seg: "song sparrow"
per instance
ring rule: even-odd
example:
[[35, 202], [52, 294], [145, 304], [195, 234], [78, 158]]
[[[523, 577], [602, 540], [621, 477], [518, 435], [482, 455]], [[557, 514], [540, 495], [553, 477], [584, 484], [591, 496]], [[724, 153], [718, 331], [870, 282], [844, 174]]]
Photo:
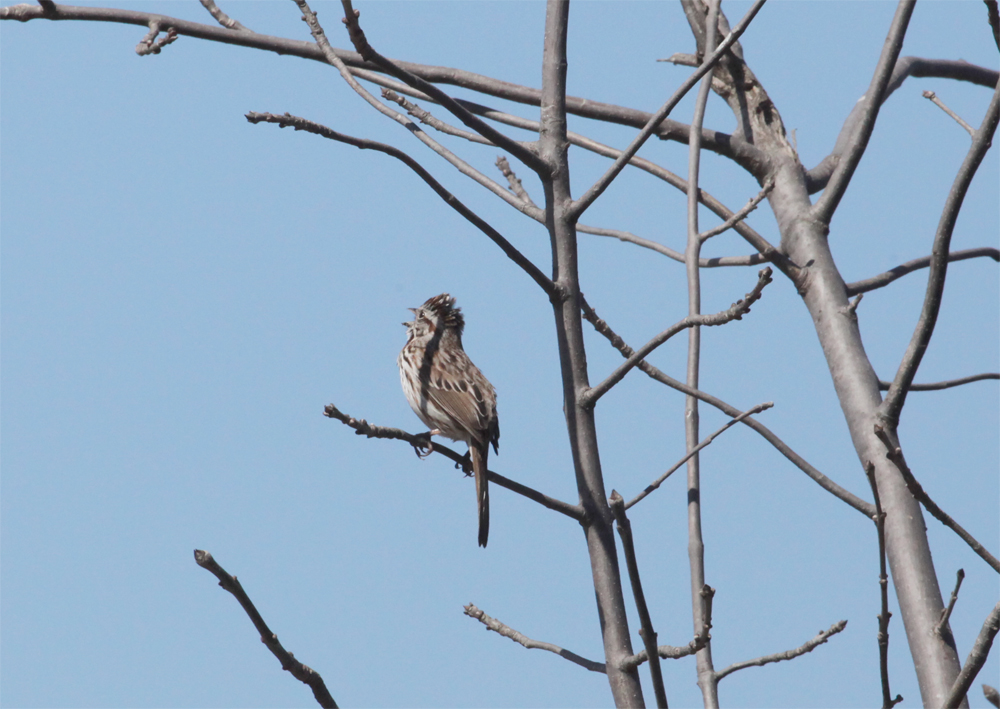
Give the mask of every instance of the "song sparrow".
[[479, 521], [478, 544], [484, 548], [487, 544], [489, 525], [489, 506], [487, 464], [489, 444], [498, 453], [499, 428], [494, 388], [463, 350], [461, 337], [464, 327], [464, 318], [453, 297], [445, 293], [431, 298], [418, 308], [412, 308], [414, 321], [402, 323], [407, 327], [407, 341], [398, 358], [402, 387], [410, 406], [422, 421], [431, 429], [429, 435], [441, 434], [453, 440], [467, 442], [475, 480]]

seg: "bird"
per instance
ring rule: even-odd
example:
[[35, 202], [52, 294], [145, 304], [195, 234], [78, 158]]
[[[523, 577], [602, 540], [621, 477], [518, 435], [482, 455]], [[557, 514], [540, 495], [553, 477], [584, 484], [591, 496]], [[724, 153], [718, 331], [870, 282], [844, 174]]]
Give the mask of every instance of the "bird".
[[489, 504], [487, 464], [490, 444], [498, 454], [499, 430], [495, 389], [464, 351], [461, 339], [465, 323], [461, 309], [455, 306], [455, 299], [446, 292], [428, 299], [421, 307], [408, 309], [414, 314], [413, 320], [402, 324], [407, 328], [407, 340], [397, 359], [403, 391], [413, 411], [430, 430], [427, 436], [440, 435], [467, 444], [475, 481], [478, 516], [478, 544], [486, 548], [489, 534]]

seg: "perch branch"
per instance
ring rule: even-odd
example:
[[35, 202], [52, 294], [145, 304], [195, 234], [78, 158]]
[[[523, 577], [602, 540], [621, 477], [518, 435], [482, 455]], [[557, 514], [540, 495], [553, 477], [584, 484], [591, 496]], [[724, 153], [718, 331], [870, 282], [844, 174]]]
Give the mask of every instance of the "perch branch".
[[217, 563], [209, 552], [195, 549], [194, 554], [196, 563], [216, 576], [221, 587], [232, 594], [238, 601], [253, 623], [260, 635], [261, 640], [280, 662], [283, 670], [290, 672], [294, 677], [310, 687], [318, 704], [325, 709], [337, 709], [337, 704], [330, 694], [321, 676], [315, 671], [294, 658], [292, 654], [283, 648], [277, 637], [269, 628], [235, 576], [230, 575]]
[[553, 644], [534, 640], [513, 629], [499, 621], [489, 616], [479, 609], [475, 605], [470, 603], [464, 607], [465, 614], [483, 623], [487, 629], [493, 631], [518, 643], [528, 649], [542, 649], [558, 655], [593, 672], [606, 673], [606, 664], [587, 659]]
[[[324, 416], [337, 420], [355, 430], [356, 435], [364, 435], [370, 438], [378, 438], [405, 441], [418, 450], [426, 448], [427, 440], [426, 435], [414, 435], [400, 429], [373, 425], [362, 419], [357, 419], [343, 413], [333, 404], [328, 404], [324, 410]], [[548, 496], [529, 487], [509, 479], [492, 471], [488, 471], [489, 481], [580, 522], [584, 521], [585, 514], [582, 508]], [[431, 451], [442, 455], [464, 468], [468, 458], [439, 443], [434, 443]]]
[[[1000, 373], [982, 373], [961, 378], [932, 383], [914, 384], [910, 384], [909, 391], [933, 391], [946, 389], [978, 381], [987, 380], [1000, 380]], [[892, 383], [884, 380], [879, 380], [879, 389], [883, 391], [890, 389]]]
[[957, 602], [959, 591], [965, 576], [964, 569], [959, 569], [956, 575], [956, 584], [954, 589], [951, 594], [948, 605], [945, 609], [942, 609], [941, 617], [935, 630], [937, 635], [944, 636], [949, 623], [950, 617]]

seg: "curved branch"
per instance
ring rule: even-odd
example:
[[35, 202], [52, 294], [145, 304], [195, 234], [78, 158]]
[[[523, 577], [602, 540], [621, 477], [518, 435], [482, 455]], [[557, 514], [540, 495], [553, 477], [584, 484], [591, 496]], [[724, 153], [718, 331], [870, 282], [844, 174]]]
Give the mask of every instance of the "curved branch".
[[859, 103], [862, 107], [856, 126], [852, 126], [849, 138], [824, 191], [811, 210], [811, 216], [824, 224], [829, 223], [864, 153], [871, 135], [901, 48], [906, 31], [916, 0], [900, 0], [884, 46], [868, 90]]
[[253, 623], [260, 635], [260, 639], [281, 663], [283, 670], [288, 671], [297, 679], [306, 684], [312, 689], [316, 701], [325, 709], [337, 709], [338, 705], [332, 697], [319, 673], [299, 661], [281, 645], [277, 637], [269, 628], [235, 576], [230, 575], [217, 563], [209, 552], [195, 549], [194, 554], [196, 563], [216, 576], [221, 587], [232, 594], [238, 601]]
[[649, 354], [679, 332], [695, 326], [713, 326], [725, 324], [733, 320], [741, 320], [742, 316], [750, 311], [750, 307], [760, 298], [764, 287], [771, 282], [771, 268], [765, 268], [759, 272], [758, 282], [752, 290], [726, 310], [713, 314], [688, 316], [653, 338], [632, 355], [601, 383], [588, 389], [580, 394], [580, 405], [585, 406], [592, 406], [632, 369]]
[[795, 649], [761, 657], [751, 660], [735, 663], [716, 673], [716, 680], [720, 680], [734, 672], [752, 666], [762, 666], [766, 664], [793, 659], [811, 651], [828, 640], [832, 636], [843, 631], [847, 624], [845, 619], [832, 625], [829, 629], [822, 631], [810, 641]]
[[249, 112], [246, 116], [247, 120], [252, 123], [266, 122], [305, 131], [359, 148], [378, 151], [400, 160], [412, 170], [440, 196], [442, 200], [478, 228], [500, 247], [509, 258], [520, 267], [551, 297], [555, 290], [554, 284], [526, 257], [490, 225], [445, 188], [424, 168], [416, 161], [404, 152], [392, 146], [370, 140], [357, 138], [340, 133], [320, 124], [287, 113], [280, 116], [268, 113]]
[[994, 639], [1000, 629], [1000, 603], [998, 603], [987, 617], [969, 655], [944, 704], [948, 709], [960, 707], [971, 684], [985, 663], [988, 656]]
[[[369, 438], [376, 438], [405, 441], [417, 450], [426, 449], [428, 441], [427, 435], [414, 435], [400, 429], [369, 424], [366, 420], [355, 418], [343, 413], [334, 404], [328, 404], [324, 409], [324, 416], [337, 420], [355, 430], [356, 435], [364, 435]], [[488, 471], [490, 482], [512, 491], [579, 522], [583, 522], [585, 518], [584, 510], [578, 505], [573, 505], [548, 496], [527, 486], [500, 475], [492, 471]], [[456, 463], [456, 467], [466, 468], [468, 458], [439, 443], [433, 443], [432, 452], [440, 454]]]
[[[922, 384], [911, 384], [908, 391], [933, 391], [946, 389], [978, 381], [987, 380], [1000, 380], [1000, 373], [982, 373], [961, 378], [939, 382]], [[883, 380], [879, 380], [879, 389], [883, 391], [890, 389], [892, 383]]]
[[534, 640], [513, 629], [499, 621], [489, 616], [479, 609], [475, 605], [470, 603], [464, 607], [465, 614], [483, 623], [487, 629], [495, 632], [516, 642], [529, 649], [542, 649], [558, 655], [593, 672], [606, 674], [607, 670], [605, 664], [587, 659], [553, 644]]
[[[746, 418], [742, 422], [760, 435], [793, 464], [825, 490], [869, 518], [875, 514], [874, 506], [838, 485], [810, 464], [768, 428], [753, 418]], [[644, 360], [638, 363], [637, 367], [651, 378], [684, 394], [695, 397], [732, 417], [738, 417], [741, 413], [739, 409], [715, 397], [672, 378]], [[584, 315], [598, 333], [602, 335], [626, 358], [630, 358], [635, 351], [600, 318], [586, 300], [582, 298], [582, 307]]]
[[[908, 77], [923, 78], [942, 78], [963, 81], [993, 89], [1000, 78], [1000, 72], [959, 60], [929, 59], [911, 56], [898, 58], [882, 99], [883, 103]], [[817, 192], [826, 186], [850, 139], [866, 107], [859, 100], [848, 116], [835, 143], [834, 150], [818, 164], [806, 172], [807, 188], [810, 194]]]
[[[850, 297], [886, 286], [901, 277], [917, 270], [929, 267], [932, 257], [928, 256], [909, 261], [874, 277], [852, 283], [846, 285], [847, 296]], [[947, 259], [949, 263], [980, 257], [987, 257], [1000, 262], [1000, 249], [992, 247], [978, 247], [949, 253]]]
[[893, 383], [879, 409], [879, 416], [896, 427], [908, 391], [934, 331], [944, 289], [950, 243], [954, 227], [970, 184], [990, 146], [1000, 118], [1000, 83], [998, 83], [983, 120], [950, 190], [939, 222], [933, 245], [926, 293], [919, 320], [901, 362]]

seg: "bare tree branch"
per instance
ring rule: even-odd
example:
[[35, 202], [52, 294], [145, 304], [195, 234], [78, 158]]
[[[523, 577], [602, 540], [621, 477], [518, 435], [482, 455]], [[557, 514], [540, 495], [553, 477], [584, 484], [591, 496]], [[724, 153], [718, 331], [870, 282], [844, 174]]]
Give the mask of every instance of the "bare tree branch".
[[847, 620], [841, 620], [826, 630], [821, 632], [815, 637], [798, 648], [757, 658], [752, 660], [735, 663], [716, 673], [717, 681], [736, 671], [755, 666], [762, 666], [766, 664], [793, 659], [811, 651], [828, 640], [832, 636], [842, 631], [847, 625]]
[[951, 594], [948, 605], [942, 612], [941, 617], [936, 628], [936, 633], [940, 636], [944, 636], [946, 631], [950, 633], [949, 626], [950, 617], [957, 602], [960, 588], [965, 577], [964, 569], [959, 569], [956, 575], [956, 584], [954, 589]]
[[921, 314], [898, 370], [895, 379], [879, 409], [879, 416], [893, 427], [897, 425], [908, 391], [934, 331], [943, 294], [948, 262], [948, 255], [953, 229], [971, 181], [989, 148], [1000, 118], [1000, 83], [998, 83], [982, 123], [976, 134], [948, 195], [939, 223], [933, 244], [928, 282]]
[[516, 642], [529, 649], [543, 649], [558, 655], [593, 672], [606, 674], [606, 664], [587, 659], [553, 644], [534, 640], [513, 629], [499, 621], [489, 616], [479, 609], [475, 605], [470, 603], [463, 608], [466, 615], [478, 620], [485, 625], [487, 629], [495, 632]]
[[1000, 562], [991, 554], [970, 534], [960, 525], [940, 508], [929, 496], [915, 478], [905, 462], [901, 449], [897, 446], [893, 446], [884, 428], [879, 424], [874, 424], [875, 435], [886, 445], [887, 451], [886, 457], [894, 464], [901, 474], [911, 494], [938, 520], [951, 529], [998, 573], [1000, 573]]
[[944, 706], [948, 709], [953, 709], [961, 706], [967, 692], [972, 683], [984, 665], [989, 654], [994, 639], [1000, 629], [1000, 603], [998, 603], [987, 617], [963, 667], [946, 700]]
[[934, 91], [924, 90], [922, 93], [923, 97], [930, 100], [941, 109], [950, 117], [958, 123], [973, 137], [975, 136], [975, 129], [939, 99]]
[[774, 406], [773, 402], [765, 402], [746, 411], [733, 418], [716, 431], [704, 439], [662, 475], [626, 504], [624, 508], [629, 509], [661, 486], [665, 480], [691, 458], [711, 443], [721, 434], [737, 423], [742, 422], [748, 417], [768, 409]]
[[[997, 71], [958, 60], [929, 59], [920, 57], [906, 56], [898, 59], [882, 99], [883, 103], [908, 77], [923, 78], [943, 78], [967, 82], [993, 89], [996, 85], [1000, 75]], [[812, 194], [824, 188], [847, 147], [850, 139], [865, 110], [865, 105], [860, 101], [852, 110], [845, 121], [832, 152], [806, 174], [808, 192]]]
[[763, 187], [757, 195], [749, 200], [747, 204], [735, 214], [720, 225], [714, 228], [699, 234], [699, 238], [702, 243], [713, 237], [723, 233], [745, 219], [773, 189], [774, 183], [773, 178], [768, 178]]
[[352, 44], [365, 61], [371, 62], [398, 79], [432, 97], [468, 127], [491, 141], [499, 147], [509, 152], [526, 165], [540, 174], [545, 174], [549, 168], [539, 157], [533, 148], [523, 146], [469, 112], [451, 97], [432, 83], [408, 71], [400, 65], [378, 53], [368, 42], [358, 20], [360, 13], [353, 9], [351, 0], [342, 0], [345, 15], [344, 22], [347, 27]]
[[[903, 276], [920, 269], [929, 267], [932, 257], [928, 256], [909, 261], [874, 277], [845, 285], [848, 297], [883, 287]], [[987, 257], [1000, 262], [1000, 249], [992, 247], [980, 247], [971, 249], [949, 252], [948, 257], [948, 263], [981, 257]]]
[[[869, 518], [875, 514], [874, 506], [841, 487], [827, 477], [798, 454], [773, 432], [754, 418], [746, 418], [741, 422], [763, 437], [794, 465], [825, 490]], [[742, 413], [739, 409], [713, 396], [670, 377], [654, 366], [643, 360], [636, 366], [653, 379], [682, 393], [696, 397], [732, 417], [737, 417]], [[635, 351], [600, 318], [586, 300], [582, 298], [582, 306], [585, 318], [593, 325], [596, 331], [602, 335], [626, 358], [630, 358]]]
[[237, 21], [231, 18], [218, 7], [213, 0], [199, 0], [205, 9], [224, 27], [230, 30], [239, 31], [248, 31], [247, 28]]
[[152, 19], [149, 24], [149, 31], [145, 37], [137, 44], [135, 51], [137, 55], [142, 56], [159, 54], [164, 47], [178, 39], [178, 35], [175, 29], [171, 27], [167, 29], [164, 37], [157, 39], [157, 37], [161, 31], [161, 22]]
[[998, 4], [997, 0], [983, 0], [988, 10], [988, 22], [992, 31], [996, 45], [1000, 50], [1000, 12], [998, 12]]
[[[985, 698], [994, 706], [1000, 708], [1000, 692], [995, 688], [984, 683], [982, 686]], [[996, 4], [995, 0], [994, 1], [994, 7]]]
[[[728, 49], [742, 34], [756, 15], [766, 0], [757, 0], [729, 35], [719, 45], [700, 67], [687, 78], [668, 100], [647, 122], [643, 128], [602, 177], [589, 188], [587, 192], [575, 201], [571, 209], [571, 216], [575, 222], [594, 201], [599, 197], [652, 134], [658, 125], [663, 121], [686, 94], [723, 56]], [[697, 129], [700, 138], [701, 130], [699, 125]]]
[[519, 266], [551, 297], [555, 290], [554, 284], [528, 259], [498, 232], [445, 188], [424, 168], [416, 161], [404, 152], [392, 146], [374, 141], [352, 137], [303, 118], [293, 116], [287, 113], [280, 116], [268, 113], [249, 112], [246, 117], [250, 123], [266, 122], [309, 132], [362, 149], [374, 150], [391, 156], [403, 162], [431, 187], [445, 203], [464, 217], [496, 243], [513, 262]]
[[626, 514], [624, 500], [616, 490], [612, 490], [609, 500], [611, 509], [617, 523], [617, 529], [622, 542], [624, 554], [637, 611], [640, 621], [640, 636], [644, 643], [647, 655], [650, 660], [649, 667], [658, 709], [667, 709], [668, 705], [665, 691], [656, 642], [657, 636], [653, 626], [642, 588], [636, 556], [631, 526]]
[[325, 709], [337, 709], [337, 704], [330, 694], [321, 676], [315, 671], [294, 658], [292, 654], [283, 648], [277, 637], [269, 628], [235, 576], [230, 575], [217, 563], [209, 552], [195, 549], [194, 554], [196, 563], [216, 576], [221, 587], [232, 594], [238, 601], [253, 623], [260, 635], [261, 640], [280, 662], [283, 670], [288, 671], [296, 678], [310, 687], [318, 704]]
[[876, 509], [876, 513], [873, 518], [877, 531], [879, 559], [879, 579], [881, 611], [878, 617], [878, 628], [877, 641], [879, 650], [882, 697], [882, 709], [890, 709], [904, 700], [900, 694], [892, 698], [890, 687], [888, 669], [889, 623], [892, 615], [888, 607], [888, 577], [886, 565], [885, 514], [882, 509], [875, 473], [875, 465], [869, 461], [864, 468], [871, 487]]
[[812, 208], [812, 217], [824, 224], [829, 223], [864, 153], [871, 135], [904, 39], [909, 20], [915, 5], [915, 0], [900, 0], [881, 55], [868, 90], [861, 100], [863, 111], [852, 134], [848, 145], [837, 164], [823, 193]]
[[[363, 419], [357, 419], [343, 413], [334, 404], [328, 404], [324, 410], [324, 416], [337, 420], [355, 430], [357, 435], [364, 435], [370, 438], [376, 438], [406, 441], [418, 451], [427, 449], [429, 440], [426, 434], [416, 435], [399, 429], [374, 425]], [[509, 479], [492, 471], [488, 471], [489, 481], [582, 523], [585, 519], [585, 511], [578, 505], [573, 505], [548, 496], [520, 483]], [[456, 467], [461, 467], [464, 471], [468, 463], [467, 457], [462, 455], [439, 443], [434, 443], [431, 447], [432, 452], [440, 454], [456, 463]]]
[[522, 184], [521, 181], [510, 167], [509, 163], [504, 156], [498, 156], [496, 162], [496, 166], [507, 179], [511, 190], [521, 201], [530, 205], [535, 206], [534, 202]]
[[763, 288], [771, 282], [771, 268], [765, 268], [759, 272], [758, 282], [752, 290], [726, 310], [710, 315], [689, 315], [652, 339], [632, 355], [603, 381], [599, 384], [586, 390], [579, 395], [581, 405], [591, 407], [641, 361], [664, 342], [683, 330], [697, 326], [715, 326], [742, 319], [742, 316], [750, 311], [750, 307], [760, 298]]
[[[707, 645], [711, 638], [712, 618], [712, 599], [716, 590], [706, 585], [702, 589], [700, 596], [704, 608], [703, 613], [704, 623], [701, 629], [689, 643], [682, 647], [663, 645], [657, 647], [657, 655], [663, 659], [680, 659], [694, 654]], [[644, 648], [624, 662], [628, 667], [637, 667], [648, 660], [648, 653]]]
[[[911, 384], [908, 391], [933, 391], [946, 389], [978, 381], [987, 380], [1000, 380], [1000, 373], [982, 373], [961, 378], [932, 383], [916, 384]], [[879, 388], [884, 391], [889, 389], [892, 383], [884, 380], [879, 380]]]

